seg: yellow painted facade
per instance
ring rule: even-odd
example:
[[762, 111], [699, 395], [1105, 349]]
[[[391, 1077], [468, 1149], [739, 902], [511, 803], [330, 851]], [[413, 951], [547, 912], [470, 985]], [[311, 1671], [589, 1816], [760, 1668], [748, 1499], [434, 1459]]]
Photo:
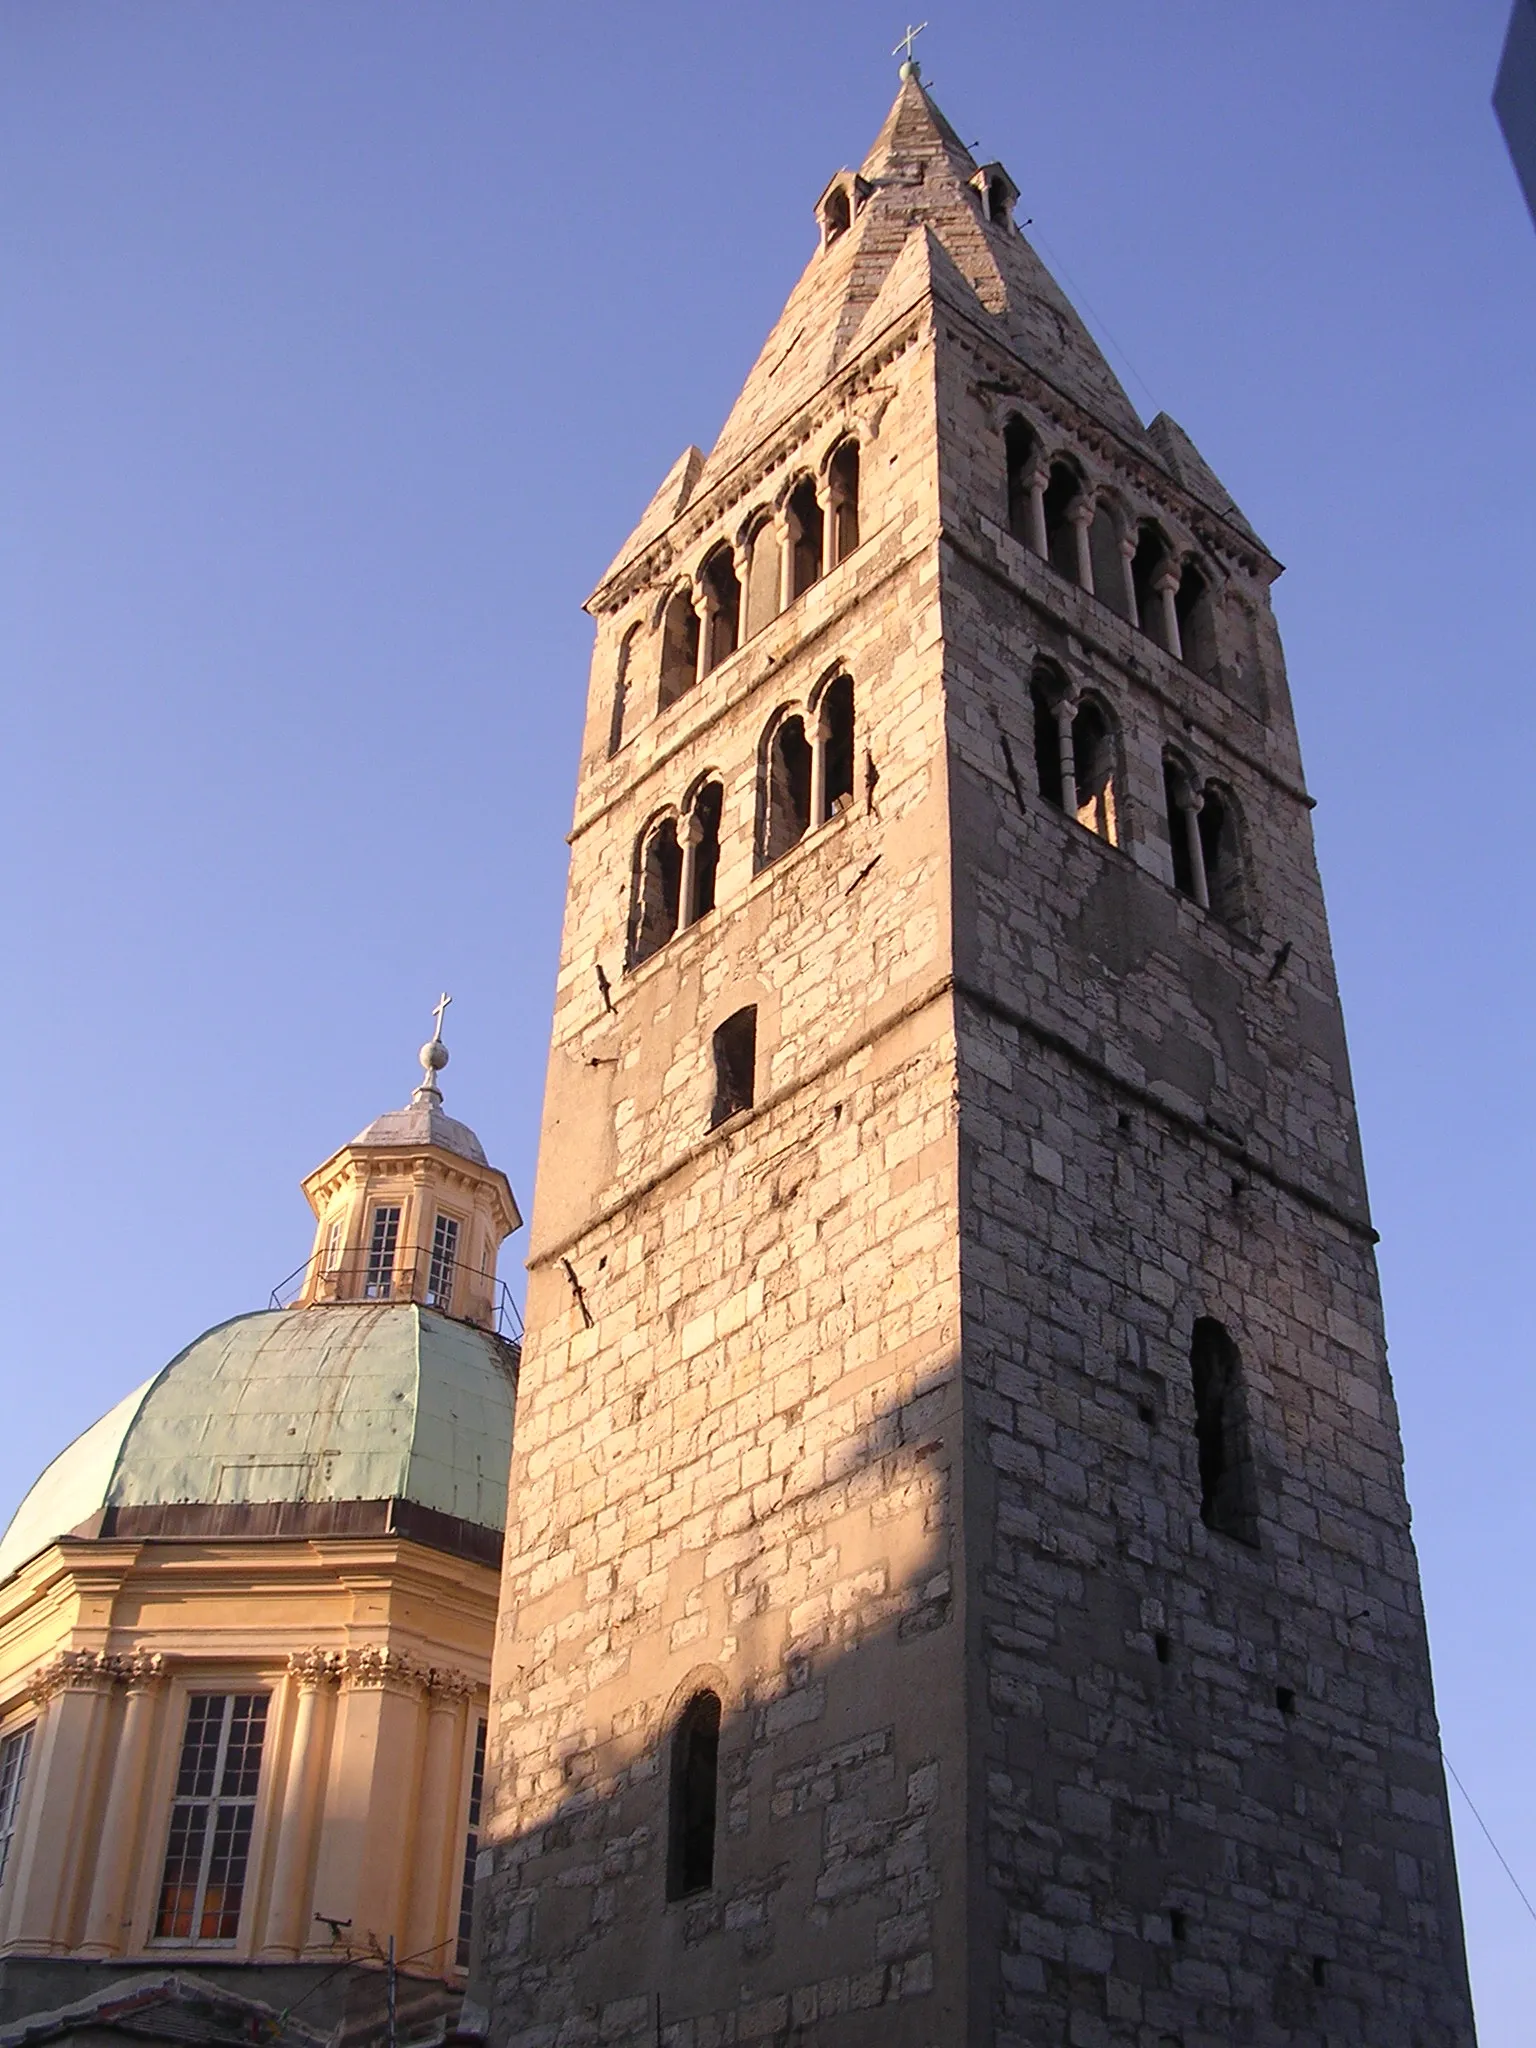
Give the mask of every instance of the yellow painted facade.
[[517, 1351], [494, 1331], [505, 1312], [495, 1266], [499, 1244], [520, 1222], [511, 1188], [466, 1127], [443, 1116], [437, 1077], [447, 1055], [436, 1039], [421, 1054], [426, 1076], [407, 1109], [383, 1116], [304, 1181], [318, 1231], [292, 1307], [243, 1317], [208, 1333], [68, 1451], [42, 1476], [5, 1537], [0, 1582], [0, 1993], [23, 1958], [33, 1983], [42, 1959], [131, 1971], [230, 1964], [323, 1965], [394, 1957], [407, 1976], [461, 1985], [493, 1635]]
[[[400, 1539], [325, 1537], [299, 1541], [149, 1542], [62, 1539], [0, 1586], [0, 1743], [30, 1731], [29, 1753], [0, 1890], [0, 1954], [291, 1961], [384, 1951], [392, 1935], [404, 1967], [425, 1976], [455, 1973], [476, 1729], [485, 1716], [497, 1586], [494, 1568]], [[266, 1695], [266, 1722], [237, 1933], [176, 1939], [161, 1932], [166, 1852], [190, 1697]], [[318, 1914], [343, 1925], [341, 1944]]]

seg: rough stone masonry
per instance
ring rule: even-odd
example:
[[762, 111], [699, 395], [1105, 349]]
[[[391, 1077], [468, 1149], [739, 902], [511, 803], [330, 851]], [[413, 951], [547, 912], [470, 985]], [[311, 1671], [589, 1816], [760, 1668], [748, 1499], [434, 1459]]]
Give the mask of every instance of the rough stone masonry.
[[710, 455], [681, 457], [589, 604], [597, 627], [542, 1137], [492, 1714], [494, 1800], [480, 1863], [476, 1975], [498, 2048], [815, 2043], [830, 2048], [1199, 2048], [1218, 2043], [1443, 2048], [1473, 2040], [1446, 1796], [1346, 1055], [1300, 762], [1268, 589], [1279, 567], [1173, 421], [1142, 422], [1014, 222], [1007, 172], [971, 159], [910, 68], [869, 158], [822, 195], [819, 244]]

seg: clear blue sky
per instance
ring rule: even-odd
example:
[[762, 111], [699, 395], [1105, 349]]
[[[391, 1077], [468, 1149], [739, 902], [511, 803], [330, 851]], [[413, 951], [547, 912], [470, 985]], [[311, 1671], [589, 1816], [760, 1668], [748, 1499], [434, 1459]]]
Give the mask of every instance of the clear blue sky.
[[[453, 990], [447, 1094], [529, 1201], [589, 636], [579, 605], [679, 449], [709, 440], [814, 241], [813, 203], [833, 169], [861, 158], [894, 93], [897, 16], [866, 1], [513, 7], [501, 0], [10, 1], [0, 14], [0, 538], [12, 1148], [0, 1520], [61, 1444], [207, 1325], [264, 1301], [309, 1249], [299, 1177], [375, 1113], [404, 1100], [438, 989]], [[1536, 243], [1488, 105], [1509, 0], [1079, 1], [1073, 8], [963, 4], [935, 14], [920, 51], [940, 105], [1023, 189], [1020, 210], [1146, 415], [1165, 407], [1188, 429], [1288, 569], [1278, 593], [1344, 986], [1448, 1753], [1536, 1898], [1531, 1315], [1531, 775], [1536, 615]], [[1530, 2048], [1536, 1928], [1456, 1800], [1482, 2048]]]

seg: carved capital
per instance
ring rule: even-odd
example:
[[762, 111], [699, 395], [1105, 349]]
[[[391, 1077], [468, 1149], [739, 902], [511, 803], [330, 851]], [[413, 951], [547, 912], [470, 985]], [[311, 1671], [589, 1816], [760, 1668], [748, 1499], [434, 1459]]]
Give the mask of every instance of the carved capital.
[[447, 1667], [433, 1667], [429, 1675], [429, 1687], [434, 1700], [454, 1704], [472, 1698], [478, 1690], [476, 1683], [468, 1674]]
[[153, 1690], [163, 1683], [168, 1673], [168, 1659], [161, 1653], [139, 1649], [116, 1658], [121, 1677], [130, 1692]]
[[59, 1652], [32, 1677], [27, 1686], [28, 1697], [40, 1707], [63, 1691], [107, 1692], [119, 1678], [118, 1659], [108, 1652], [97, 1650], [67, 1649]]
[[353, 1689], [390, 1689], [421, 1694], [430, 1682], [430, 1669], [408, 1654], [385, 1645], [368, 1645], [343, 1652], [342, 1681]]
[[301, 1687], [310, 1686], [316, 1687], [339, 1682], [345, 1657], [342, 1652], [319, 1648], [312, 1649], [290, 1653], [287, 1668], [290, 1676], [296, 1679]]

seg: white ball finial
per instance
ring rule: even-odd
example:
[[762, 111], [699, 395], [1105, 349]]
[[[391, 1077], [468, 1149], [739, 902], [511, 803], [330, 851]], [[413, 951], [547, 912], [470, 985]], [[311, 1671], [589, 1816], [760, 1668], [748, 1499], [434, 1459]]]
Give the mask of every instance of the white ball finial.
[[441, 1071], [449, 1062], [449, 1051], [440, 1039], [435, 1038], [422, 1046], [419, 1053], [419, 1063], [430, 1074]]

